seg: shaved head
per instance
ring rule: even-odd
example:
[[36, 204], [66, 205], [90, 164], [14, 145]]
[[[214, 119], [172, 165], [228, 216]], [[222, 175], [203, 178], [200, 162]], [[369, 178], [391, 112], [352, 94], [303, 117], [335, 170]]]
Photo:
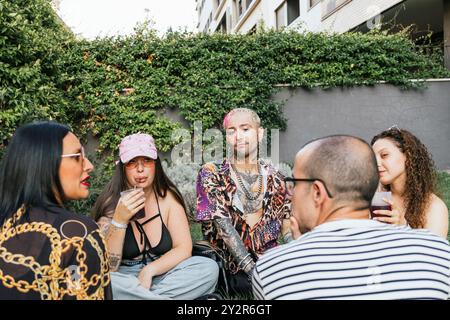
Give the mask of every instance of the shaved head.
[[309, 178], [322, 179], [326, 184], [333, 196], [338, 201], [353, 201], [362, 202], [369, 205], [377, 188], [379, 180], [376, 159], [371, 147], [364, 140], [351, 136], [339, 135], [337, 136], [330, 136], [312, 141], [306, 144], [299, 152], [296, 157], [296, 164], [301, 170], [301, 176]]

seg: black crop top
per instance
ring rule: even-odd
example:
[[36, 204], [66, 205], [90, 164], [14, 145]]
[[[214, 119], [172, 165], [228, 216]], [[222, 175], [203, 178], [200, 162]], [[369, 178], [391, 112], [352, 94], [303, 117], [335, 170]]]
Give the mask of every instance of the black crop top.
[[[137, 229], [140, 234], [140, 241], [141, 245], [144, 244], [144, 248], [142, 252], [139, 251], [139, 247], [135, 238], [131, 224], [127, 228], [123, 247], [122, 258], [124, 259], [131, 260], [143, 254], [142, 261], [145, 265], [147, 258], [154, 260], [153, 255], [159, 256], [164, 254], [172, 249], [172, 240], [169, 231], [165, 225], [162, 219], [161, 212], [159, 205], [158, 198], [155, 191], [156, 200], [158, 207], [158, 214], [150, 218], [142, 223], [142, 224], [137, 221], [133, 221], [136, 225]], [[152, 247], [148, 238], [143, 228], [144, 225], [158, 217], [160, 217], [162, 225], [161, 239], [157, 246]]]

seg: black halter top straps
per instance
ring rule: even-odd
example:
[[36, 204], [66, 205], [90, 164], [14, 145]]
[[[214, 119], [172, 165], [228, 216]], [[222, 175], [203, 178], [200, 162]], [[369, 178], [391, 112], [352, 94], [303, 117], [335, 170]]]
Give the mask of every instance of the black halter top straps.
[[[160, 256], [172, 249], [172, 239], [169, 232], [162, 219], [158, 198], [155, 191], [155, 193], [158, 209], [158, 214], [146, 220], [142, 223], [135, 221], [131, 221], [127, 228], [123, 247], [122, 258], [130, 260], [134, 259], [142, 254], [142, 263], [146, 264], [147, 258], [154, 260], [153, 256]], [[158, 244], [154, 247], [152, 247], [143, 227], [146, 224], [157, 218], [158, 216], [161, 220], [162, 229], [161, 238]], [[140, 244], [145, 246], [142, 252], [139, 249], [138, 244], [134, 235], [131, 223], [135, 223], [137, 229], [140, 234]]]

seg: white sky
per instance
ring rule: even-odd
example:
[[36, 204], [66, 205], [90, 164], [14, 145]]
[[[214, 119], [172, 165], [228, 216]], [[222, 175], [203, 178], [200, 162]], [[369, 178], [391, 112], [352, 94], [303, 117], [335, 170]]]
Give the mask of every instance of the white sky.
[[137, 22], [142, 22], [148, 17], [155, 23], [154, 28], [162, 35], [170, 26], [174, 30], [181, 28], [190, 31], [194, 31], [197, 23], [197, 14], [195, 10], [196, 4], [195, 0], [61, 0], [60, 7], [58, 14], [71, 29], [74, 33], [79, 34], [85, 38], [93, 39], [97, 36], [104, 37], [104, 36], [123, 35], [132, 33]]

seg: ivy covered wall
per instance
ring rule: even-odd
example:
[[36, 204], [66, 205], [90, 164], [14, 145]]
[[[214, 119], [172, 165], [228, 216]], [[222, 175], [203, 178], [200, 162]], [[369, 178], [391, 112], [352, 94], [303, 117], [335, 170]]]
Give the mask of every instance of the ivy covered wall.
[[253, 35], [214, 35], [169, 33], [160, 39], [154, 31], [141, 27], [133, 36], [89, 41], [76, 39], [53, 13], [48, 0], [11, 0], [0, 2], [0, 150], [4, 147], [18, 125], [37, 119], [54, 119], [70, 125], [76, 133], [83, 137], [90, 133], [100, 140], [98, 152], [109, 157], [123, 136], [140, 130], [154, 135], [161, 150], [168, 151], [172, 148], [171, 133], [180, 124], [164, 116], [166, 110], [177, 112], [192, 125], [197, 119], [202, 121], [204, 129], [219, 125], [224, 114], [232, 108], [245, 106], [255, 109], [261, 117], [265, 127], [285, 129], [286, 121], [282, 111], [282, 103], [270, 99], [277, 90], [276, 84], [289, 84], [306, 88], [316, 87], [329, 88], [340, 86], [371, 85], [381, 81], [404, 87], [419, 86], [421, 82], [411, 82], [410, 79], [436, 78], [449, 76], [448, 72], [434, 56], [422, 54], [422, 50], [402, 34], [391, 35], [380, 33], [348, 33], [339, 35], [287, 32], [263, 31]]

